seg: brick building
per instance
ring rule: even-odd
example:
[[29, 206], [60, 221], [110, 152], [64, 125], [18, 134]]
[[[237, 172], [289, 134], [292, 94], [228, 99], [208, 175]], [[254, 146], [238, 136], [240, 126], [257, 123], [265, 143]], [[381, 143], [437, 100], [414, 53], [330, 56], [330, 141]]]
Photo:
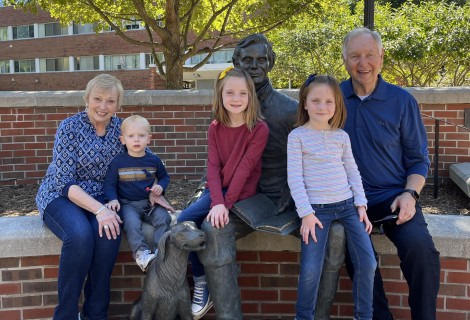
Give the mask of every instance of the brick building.
[[[114, 75], [122, 81], [125, 89], [164, 89], [164, 82], [153, 67], [153, 61], [149, 48], [130, 44], [111, 31], [96, 33], [92, 24], [83, 25], [75, 24], [63, 27], [46, 12], [31, 13], [8, 6], [4, 7], [0, 1], [0, 91], [83, 90], [88, 81], [99, 73], [106, 72]], [[183, 77], [188, 88], [212, 89], [214, 80], [219, 72], [231, 64], [233, 48], [216, 52], [207, 64], [194, 73], [185, 72]], [[146, 39], [146, 32], [138, 21], [129, 23], [126, 27], [135, 39]], [[203, 58], [199, 56], [195, 56], [186, 61], [186, 65], [194, 65]]]

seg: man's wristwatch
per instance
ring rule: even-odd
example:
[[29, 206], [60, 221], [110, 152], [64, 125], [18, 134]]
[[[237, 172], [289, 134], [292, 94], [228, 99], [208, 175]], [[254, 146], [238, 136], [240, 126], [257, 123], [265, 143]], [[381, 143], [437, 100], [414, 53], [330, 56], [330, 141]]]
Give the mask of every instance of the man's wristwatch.
[[418, 192], [416, 190], [410, 189], [404, 189], [403, 193], [408, 192], [406, 193], [410, 193], [415, 200], [418, 201], [420, 196]]

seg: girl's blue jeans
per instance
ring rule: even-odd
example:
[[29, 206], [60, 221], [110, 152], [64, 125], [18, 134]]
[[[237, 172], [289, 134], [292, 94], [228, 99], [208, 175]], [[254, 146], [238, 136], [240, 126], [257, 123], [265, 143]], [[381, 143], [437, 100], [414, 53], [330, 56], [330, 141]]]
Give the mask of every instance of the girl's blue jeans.
[[336, 220], [340, 221], [345, 228], [348, 248], [356, 271], [353, 278], [354, 316], [356, 320], [368, 320], [372, 319], [373, 307], [372, 309], [374, 276], [376, 267], [376, 262], [370, 238], [365, 229], [365, 224], [360, 222], [358, 213], [352, 198], [341, 202], [328, 204], [312, 205], [315, 215], [322, 222], [323, 230], [317, 227], [315, 231], [317, 242], [310, 236], [308, 245], [301, 241], [301, 258], [296, 315], [296, 320], [310, 320], [314, 319], [316, 300], [317, 302], [319, 284], [322, 271], [329, 230], [331, 223]]
[[[58, 282], [58, 303], [54, 312], [54, 319], [77, 319], [79, 308], [79, 299], [83, 287], [85, 297], [81, 316], [91, 320], [107, 320], [110, 297], [110, 278], [119, 249], [121, 237], [109, 240], [106, 236], [100, 237], [98, 233], [98, 223], [95, 215], [79, 207], [65, 197], [59, 197], [51, 202], [47, 207], [44, 213], [44, 221], [46, 225], [63, 243], [60, 256]], [[103, 203], [103, 199], [96, 199]]]
[[[194, 221], [199, 229], [201, 228], [201, 224], [207, 216], [210, 210], [210, 206], [211, 202], [210, 193], [209, 189], [206, 188], [202, 193], [198, 200], [182, 211], [177, 218], [177, 222], [188, 221]], [[189, 260], [191, 263], [192, 272], [194, 277], [200, 277], [205, 275], [204, 267], [200, 261], [196, 252], [191, 252], [189, 255]], [[224, 195], [226, 190], [223, 190]]]

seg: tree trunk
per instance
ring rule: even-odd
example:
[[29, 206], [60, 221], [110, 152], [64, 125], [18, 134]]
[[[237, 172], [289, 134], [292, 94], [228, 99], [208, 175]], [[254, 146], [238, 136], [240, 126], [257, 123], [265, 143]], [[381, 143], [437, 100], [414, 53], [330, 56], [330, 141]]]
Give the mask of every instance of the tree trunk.
[[183, 68], [184, 62], [182, 58], [184, 51], [182, 44], [180, 31], [179, 8], [179, 0], [167, 0], [166, 5], [166, 19], [165, 28], [167, 32], [166, 37], [162, 37], [162, 43], [164, 47], [165, 66], [166, 89], [183, 89]]
[[165, 55], [166, 66], [165, 71], [166, 85], [166, 89], [170, 90], [173, 89], [183, 89], [183, 72], [184, 60], [182, 60], [181, 55], [177, 54], [180, 51], [175, 49], [174, 53], [170, 53], [167, 55]]

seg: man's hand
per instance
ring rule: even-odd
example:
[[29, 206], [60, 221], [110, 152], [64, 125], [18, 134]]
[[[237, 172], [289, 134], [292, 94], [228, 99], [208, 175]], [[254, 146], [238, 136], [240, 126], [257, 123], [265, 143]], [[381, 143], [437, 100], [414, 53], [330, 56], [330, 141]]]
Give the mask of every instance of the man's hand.
[[317, 224], [320, 229], [323, 229], [323, 226], [319, 219], [312, 213], [302, 218], [302, 223], [300, 229], [300, 233], [305, 244], [308, 244], [308, 241], [310, 234], [315, 242], [318, 242], [315, 233], [315, 228]]
[[398, 225], [405, 223], [413, 218], [416, 212], [415, 205], [416, 207], [416, 201], [410, 193], [405, 192], [396, 197], [391, 206], [391, 211], [394, 212], [399, 209], [397, 224]]
[[217, 229], [222, 228], [229, 222], [229, 211], [225, 206], [224, 204], [219, 204], [212, 207], [206, 219], [207, 221], [211, 222], [211, 225]]
[[277, 204], [277, 211], [276, 215], [278, 215], [291, 210], [292, 209], [293, 209], [295, 204], [292, 198], [289, 189], [287, 192], [283, 192], [282, 196], [278, 199]]

